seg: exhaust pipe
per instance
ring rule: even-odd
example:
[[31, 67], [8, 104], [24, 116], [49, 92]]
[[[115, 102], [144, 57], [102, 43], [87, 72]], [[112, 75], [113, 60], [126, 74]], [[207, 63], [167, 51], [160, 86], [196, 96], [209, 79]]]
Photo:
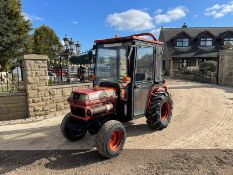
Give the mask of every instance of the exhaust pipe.
[[104, 113], [113, 109], [114, 107], [112, 103], [111, 103], [109, 104], [108, 104], [101, 106], [91, 108], [87, 110], [87, 114], [90, 116], [93, 116], [97, 114]]

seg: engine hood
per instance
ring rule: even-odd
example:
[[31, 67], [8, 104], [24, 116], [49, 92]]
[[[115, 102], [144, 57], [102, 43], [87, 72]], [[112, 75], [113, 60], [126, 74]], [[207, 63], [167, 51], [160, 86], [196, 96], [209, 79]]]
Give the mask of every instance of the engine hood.
[[[79, 95], [79, 97], [82, 97], [82, 99], [90, 100], [94, 100], [104, 98], [116, 97], [116, 93], [115, 89], [106, 87], [94, 87], [96, 88], [91, 88], [79, 89], [73, 90], [73, 93]], [[79, 100], [81, 100], [80, 98]]]

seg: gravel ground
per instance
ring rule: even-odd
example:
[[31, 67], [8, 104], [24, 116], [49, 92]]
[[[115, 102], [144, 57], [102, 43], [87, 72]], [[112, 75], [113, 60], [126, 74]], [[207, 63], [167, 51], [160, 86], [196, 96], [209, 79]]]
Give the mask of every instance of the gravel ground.
[[233, 88], [211, 85], [179, 80], [168, 80], [170, 91], [174, 100], [174, 113], [172, 121], [168, 128], [162, 131], [156, 132], [149, 130], [145, 123], [145, 118], [141, 118], [126, 124], [127, 132], [127, 138], [124, 151], [119, 157], [111, 160], [105, 160], [99, 157], [94, 148], [94, 141], [95, 137], [88, 135], [80, 142], [70, 143], [61, 136], [59, 126], [62, 119], [62, 115], [32, 122], [8, 124], [0, 126], [0, 174], [66, 174], [186, 174], [233, 174]]

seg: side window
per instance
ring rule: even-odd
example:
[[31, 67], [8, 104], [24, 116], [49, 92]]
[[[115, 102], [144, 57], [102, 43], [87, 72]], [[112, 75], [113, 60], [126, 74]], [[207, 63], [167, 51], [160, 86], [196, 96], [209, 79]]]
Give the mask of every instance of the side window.
[[162, 67], [163, 69], [163, 65], [162, 62], [163, 64], [162, 49], [164, 49], [160, 46], [156, 46], [156, 54], [155, 69], [155, 82], [158, 82], [163, 81], [163, 71]]
[[119, 73], [121, 78], [127, 75], [127, 65], [126, 50], [124, 49], [120, 49], [120, 55], [119, 53], [120, 57], [119, 62], [120, 66]]
[[137, 61], [136, 72], [135, 77], [136, 75], [136, 81], [153, 81], [153, 54], [154, 50], [153, 47], [141, 47], [137, 49]]

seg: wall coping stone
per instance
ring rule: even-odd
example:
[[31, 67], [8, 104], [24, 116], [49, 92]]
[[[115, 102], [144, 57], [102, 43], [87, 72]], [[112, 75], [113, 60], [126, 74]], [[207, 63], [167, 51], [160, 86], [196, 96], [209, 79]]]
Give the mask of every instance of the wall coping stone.
[[49, 60], [48, 56], [46, 55], [31, 54], [30, 54], [26, 55], [24, 55], [23, 60]]
[[24, 92], [12, 92], [8, 93], [0, 93], [0, 97], [4, 97], [15, 96], [26, 96], [26, 93]]

